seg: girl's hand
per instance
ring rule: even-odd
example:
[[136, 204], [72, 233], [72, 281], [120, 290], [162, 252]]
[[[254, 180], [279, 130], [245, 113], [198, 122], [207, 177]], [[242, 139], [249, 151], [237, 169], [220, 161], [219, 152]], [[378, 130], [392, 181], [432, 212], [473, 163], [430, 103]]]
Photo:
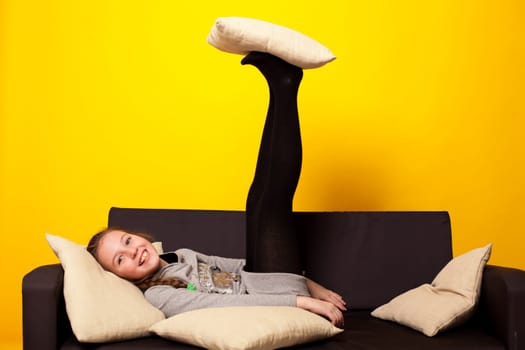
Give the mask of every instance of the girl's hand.
[[333, 325], [340, 328], [344, 328], [344, 318], [342, 312], [332, 303], [309, 297], [301, 296], [297, 296], [297, 300], [296, 302], [298, 307], [325, 317], [329, 319]]
[[306, 279], [306, 283], [312, 297], [321, 300], [331, 303], [339, 309], [343, 311], [347, 311], [346, 303], [343, 299], [339, 294], [332, 291], [309, 279]]

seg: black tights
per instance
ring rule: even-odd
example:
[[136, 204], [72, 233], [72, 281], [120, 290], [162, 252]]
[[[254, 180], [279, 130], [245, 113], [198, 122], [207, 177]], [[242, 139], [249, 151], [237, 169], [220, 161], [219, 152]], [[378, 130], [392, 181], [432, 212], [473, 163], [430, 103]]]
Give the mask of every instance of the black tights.
[[242, 64], [250, 64], [259, 69], [266, 79], [270, 92], [270, 100], [258, 156], [255, 174], [248, 194], [246, 206], [247, 254], [247, 263], [246, 270], [254, 272], [280, 272], [301, 273], [301, 262], [298, 235], [294, 226], [292, 214], [292, 202], [301, 171], [302, 155], [301, 138], [297, 105], [297, 93], [303, 74], [302, 69], [286, 62], [270, 54], [257, 52], [252, 52], [242, 60]]

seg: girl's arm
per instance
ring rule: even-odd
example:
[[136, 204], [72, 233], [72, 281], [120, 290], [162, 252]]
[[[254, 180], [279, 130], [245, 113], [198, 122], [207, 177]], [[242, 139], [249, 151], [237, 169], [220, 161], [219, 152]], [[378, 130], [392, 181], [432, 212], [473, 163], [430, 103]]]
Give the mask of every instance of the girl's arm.
[[184, 312], [204, 308], [235, 306], [292, 306], [301, 308], [306, 310], [326, 317], [335, 325], [339, 327], [343, 327], [343, 317], [341, 311], [331, 303], [305, 296], [285, 295], [251, 295], [247, 294], [237, 295], [228, 295], [208, 293], [203, 293], [180, 288], [175, 288], [168, 286], [155, 286], [148, 289], [145, 293], [146, 299], [154, 306], [158, 308], [168, 317]]
[[336, 326], [342, 328], [344, 325], [344, 317], [340, 309], [333, 304], [332, 303], [310, 297], [301, 296], [297, 296], [297, 307], [299, 307], [327, 318]]
[[215, 307], [240, 306], [296, 306], [296, 295], [265, 295], [259, 294], [255, 295], [245, 294], [226, 294], [204, 293], [181, 288], [174, 288], [170, 286], [162, 285], [149, 288], [145, 293], [146, 299], [154, 306], [161, 310], [167, 317], [184, 312], [199, 309]]
[[311, 280], [306, 277], [306, 284], [311, 295], [314, 298], [331, 303], [339, 309], [343, 311], [347, 310], [346, 306], [346, 302], [344, 300], [341, 295], [330, 290]]

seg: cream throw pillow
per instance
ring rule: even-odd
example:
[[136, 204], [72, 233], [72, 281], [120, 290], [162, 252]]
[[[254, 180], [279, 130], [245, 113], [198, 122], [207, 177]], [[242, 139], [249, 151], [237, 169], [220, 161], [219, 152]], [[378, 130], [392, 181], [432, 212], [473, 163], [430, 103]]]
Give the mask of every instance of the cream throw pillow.
[[425, 284], [397, 296], [388, 303], [377, 308], [372, 312], [372, 316], [387, 320], [394, 321], [419, 331], [430, 337], [441, 331], [461, 324], [471, 316], [479, 299], [483, 271], [491, 253], [492, 243], [486, 246], [472, 250], [451, 260], [438, 274], [431, 284]]
[[157, 242], [152, 242], [152, 244], [154, 248], [159, 255], [162, 255], [164, 252], [163, 247], [163, 243], [160, 241], [155, 241]]
[[200, 309], [179, 314], [157, 323], [149, 329], [164, 338], [210, 349], [222, 349], [226, 350], [247, 349], [253, 350], [274, 349], [318, 340], [330, 337], [343, 331], [320, 316], [296, 307], [274, 306], [251, 306], [247, 307], [231, 307]]
[[54, 235], [46, 234], [47, 241], [61, 262], [64, 270], [64, 294], [66, 309], [74, 334], [80, 342], [103, 342], [123, 340], [150, 335], [148, 330], [151, 325], [165, 318], [162, 312], [148, 303], [139, 289], [131, 283], [109, 272], [105, 271], [84, 247], [68, 240]]
[[314, 68], [319, 67], [335, 59], [335, 57], [329, 49], [313, 39], [303, 34], [291, 29], [275, 24], [255, 19], [238, 17], [223, 17], [217, 19], [208, 35], [207, 40], [211, 45], [221, 50], [226, 52], [245, 55], [252, 51], [266, 52], [274, 55], [292, 64], [302, 68]]

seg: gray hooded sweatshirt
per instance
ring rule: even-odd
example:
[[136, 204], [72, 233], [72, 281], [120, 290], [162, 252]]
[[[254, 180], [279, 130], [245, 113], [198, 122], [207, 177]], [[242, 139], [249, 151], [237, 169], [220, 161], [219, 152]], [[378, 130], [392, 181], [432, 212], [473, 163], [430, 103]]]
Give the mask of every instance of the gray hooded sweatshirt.
[[254, 273], [244, 271], [245, 259], [235, 259], [204, 255], [189, 249], [180, 249], [175, 252], [178, 258], [178, 262], [163, 266], [152, 278], [175, 277], [189, 284], [190, 289], [176, 288], [166, 285], [159, 285], [148, 288], [145, 292], [146, 299], [154, 306], [158, 308], [168, 317], [184, 312], [204, 308], [234, 306], [296, 306], [296, 295], [310, 296], [306, 283], [305, 277], [289, 273]]

